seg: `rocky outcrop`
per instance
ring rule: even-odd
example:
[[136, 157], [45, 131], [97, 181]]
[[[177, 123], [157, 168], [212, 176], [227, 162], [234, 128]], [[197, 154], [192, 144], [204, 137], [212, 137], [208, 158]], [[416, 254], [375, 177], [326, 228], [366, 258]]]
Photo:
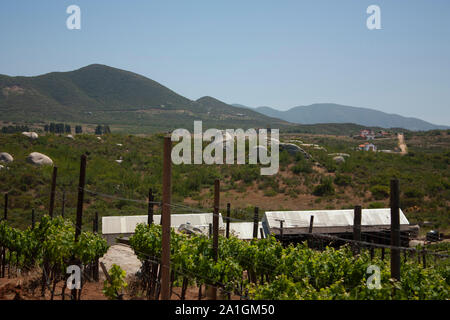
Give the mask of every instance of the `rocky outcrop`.
[[9, 163], [13, 162], [14, 160], [12, 156], [9, 153], [3, 152], [1, 153], [0, 154], [0, 162]]
[[30, 154], [26, 159], [27, 162], [32, 164], [41, 166], [42, 165], [53, 165], [53, 160], [47, 156], [43, 154], [36, 152], [34, 152]]
[[31, 139], [33, 140], [38, 139], [39, 136], [38, 135], [36, 132], [22, 132], [22, 135], [26, 136]]

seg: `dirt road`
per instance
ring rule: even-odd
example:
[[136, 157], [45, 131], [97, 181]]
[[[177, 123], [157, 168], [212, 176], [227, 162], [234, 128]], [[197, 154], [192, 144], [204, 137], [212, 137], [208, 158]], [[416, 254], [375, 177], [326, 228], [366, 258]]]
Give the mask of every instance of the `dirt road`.
[[404, 139], [404, 135], [402, 133], [398, 133], [397, 138], [398, 136], [398, 144], [401, 151], [401, 152], [399, 153], [403, 155], [408, 153], [408, 150]]

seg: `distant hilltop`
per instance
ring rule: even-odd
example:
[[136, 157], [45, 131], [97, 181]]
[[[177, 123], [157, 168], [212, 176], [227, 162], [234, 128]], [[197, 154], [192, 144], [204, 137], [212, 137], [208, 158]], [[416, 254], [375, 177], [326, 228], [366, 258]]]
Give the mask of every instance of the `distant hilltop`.
[[[330, 103], [322, 103], [303, 106], [294, 107], [286, 111], [281, 111], [268, 107], [259, 107], [252, 109], [268, 116], [300, 124], [340, 123], [352, 123], [370, 127], [393, 128], [402, 128], [414, 131], [422, 131], [440, 129], [450, 129], [449, 126], [436, 125], [416, 118], [402, 116], [395, 114], [390, 114], [372, 109], [348, 106]], [[245, 107], [244, 105], [234, 104], [236, 106]]]

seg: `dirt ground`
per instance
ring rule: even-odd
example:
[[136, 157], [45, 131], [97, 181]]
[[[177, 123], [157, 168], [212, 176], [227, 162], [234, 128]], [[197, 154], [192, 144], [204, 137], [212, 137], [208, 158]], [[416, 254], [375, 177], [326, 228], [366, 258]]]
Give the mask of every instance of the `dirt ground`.
[[[49, 290], [46, 290], [45, 296], [41, 296], [40, 274], [36, 274], [28, 276], [9, 279], [8, 278], [0, 279], [0, 300], [51, 300], [51, 295]], [[82, 289], [81, 300], [108, 300], [102, 292], [103, 286], [103, 281], [101, 280], [98, 282], [88, 282], [84, 284]], [[132, 292], [131, 290], [125, 290], [123, 298], [125, 300], [144, 300], [146, 299], [143, 293]], [[187, 300], [198, 300], [199, 288], [194, 286], [192, 287], [188, 287], [185, 298]], [[62, 295], [61, 295], [63, 283], [61, 282], [56, 286], [55, 295], [52, 300], [62, 300]], [[175, 286], [171, 298], [173, 300], [180, 300], [181, 288]], [[70, 291], [66, 289], [65, 296], [65, 300], [70, 300]], [[205, 295], [205, 289], [203, 286], [202, 291], [202, 300], [206, 300], [208, 299]], [[231, 300], [239, 300], [239, 296], [233, 295]], [[226, 299], [226, 297], [218, 294], [218, 299]]]
[[[11, 278], [0, 278], [0, 300], [51, 300], [51, 296], [49, 288], [45, 291], [44, 297], [41, 294], [41, 286], [42, 272], [39, 270], [35, 270], [30, 273]], [[109, 271], [113, 263], [119, 265], [122, 269], [126, 271], [127, 277], [128, 288], [124, 290], [124, 300], [141, 300], [145, 299], [144, 294], [135, 288], [139, 283], [135, 276], [141, 267], [141, 263], [136, 256], [131, 248], [122, 244], [117, 244], [110, 247], [107, 253], [100, 260]], [[81, 300], [105, 300], [107, 299], [102, 292], [105, 276], [100, 268], [100, 282], [85, 282], [82, 289]], [[188, 288], [185, 296], [186, 300], [198, 300], [199, 287], [193, 286]], [[62, 300], [62, 296], [63, 280], [56, 285], [54, 300]], [[181, 291], [180, 287], [174, 287], [171, 299], [176, 300], [180, 299]], [[65, 300], [70, 300], [70, 290], [65, 290]], [[202, 291], [203, 295], [202, 300], [207, 299], [205, 296], [205, 289], [203, 286]], [[239, 296], [232, 296], [232, 300], [239, 300]]]

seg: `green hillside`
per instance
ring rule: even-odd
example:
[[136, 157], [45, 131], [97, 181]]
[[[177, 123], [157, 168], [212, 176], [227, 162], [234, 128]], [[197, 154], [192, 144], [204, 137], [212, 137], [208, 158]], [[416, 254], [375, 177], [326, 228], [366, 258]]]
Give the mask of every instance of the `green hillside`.
[[2, 121], [30, 122], [47, 121], [77, 122], [86, 123], [106, 123], [114, 125], [141, 127], [146, 131], [168, 130], [180, 127], [191, 127], [194, 120], [203, 120], [205, 126], [226, 127], [285, 127], [291, 125], [285, 121], [268, 117], [252, 110], [234, 107], [209, 97], [203, 98], [193, 102], [152, 80], [134, 73], [102, 65], [95, 64], [70, 72], [56, 72], [34, 77], [11, 77], [0, 74], [0, 109]]
[[[221, 179], [221, 208], [225, 208], [227, 202], [231, 203], [234, 217], [240, 219], [252, 219], [254, 206], [258, 206], [261, 212], [268, 210], [308, 210], [353, 208], [357, 203], [366, 208], [389, 207], [389, 180], [394, 177], [399, 178], [401, 187], [401, 207], [412, 224], [431, 221], [429, 228], [437, 228], [447, 234], [450, 224], [450, 151], [450, 132], [441, 132], [422, 134], [408, 133], [405, 138], [410, 152], [406, 155], [354, 151], [358, 142], [348, 137], [304, 134], [287, 134], [281, 136], [282, 141], [299, 139], [306, 143], [316, 143], [327, 150], [304, 147], [314, 160], [307, 160], [300, 156], [291, 156], [284, 151], [280, 153], [280, 171], [275, 176], [261, 176], [257, 165], [173, 165], [173, 202], [209, 212], [213, 205], [213, 185], [216, 178]], [[105, 134], [101, 140], [90, 134], [76, 135], [74, 140], [53, 134], [43, 135], [33, 141], [20, 134], [0, 134], [0, 152], [9, 152], [16, 159], [10, 164], [1, 163], [7, 168], [0, 169], [0, 195], [9, 192], [10, 206], [9, 222], [16, 226], [23, 227], [29, 225], [32, 207], [39, 216], [48, 211], [52, 167], [36, 167], [26, 163], [25, 158], [32, 152], [41, 152], [51, 157], [58, 168], [56, 212], [61, 213], [62, 192], [66, 191], [66, 216], [74, 218], [76, 206], [80, 154], [88, 152], [86, 189], [117, 197], [113, 198], [87, 193], [85, 211], [86, 221], [90, 221], [96, 211], [101, 215], [123, 215], [146, 214], [148, 189], [153, 188], [156, 198], [160, 200], [162, 176], [162, 135], [158, 134], [145, 137], [121, 134]], [[335, 163], [329, 153], [344, 152], [350, 155], [344, 163]], [[397, 141], [395, 137], [382, 143], [395, 145]], [[172, 213], [185, 213], [186, 209], [181, 207]], [[142, 203], [122, 199], [141, 199]], [[123, 162], [119, 164], [115, 161], [122, 158]], [[1, 198], [0, 209], [3, 203]]]

